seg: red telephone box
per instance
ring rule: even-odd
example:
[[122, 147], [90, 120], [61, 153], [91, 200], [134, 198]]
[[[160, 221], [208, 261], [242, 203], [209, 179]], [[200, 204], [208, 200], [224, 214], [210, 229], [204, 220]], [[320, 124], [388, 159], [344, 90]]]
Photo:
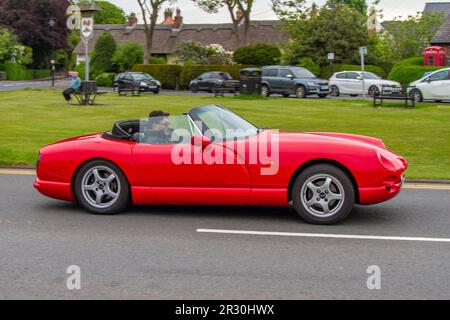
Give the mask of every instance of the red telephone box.
[[432, 47], [427, 47], [424, 52], [424, 66], [446, 66], [447, 61], [446, 56], [446, 52], [445, 48], [437, 46], [430, 46]]

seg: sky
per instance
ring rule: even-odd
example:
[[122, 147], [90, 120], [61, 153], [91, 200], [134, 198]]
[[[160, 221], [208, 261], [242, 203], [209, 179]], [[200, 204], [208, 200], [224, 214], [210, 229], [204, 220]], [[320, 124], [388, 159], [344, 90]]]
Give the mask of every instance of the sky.
[[[216, 14], [207, 14], [193, 4], [192, 0], [178, 0], [176, 4], [171, 6], [174, 8], [179, 7], [181, 8], [185, 23], [222, 23], [230, 22], [229, 15], [225, 9]], [[423, 10], [426, 2], [446, 2], [442, 0], [381, 0], [379, 7], [384, 10], [384, 19], [388, 20], [399, 16], [406, 17], [409, 15], [414, 15], [418, 12]], [[272, 11], [270, 5], [270, 0], [255, 0], [252, 19], [259, 20], [265, 20], [276, 19], [276, 15]], [[123, 8], [127, 14], [134, 12], [140, 17], [141, 16], [139, 7], [137, 4], [137, 0], [108, 0]], [[308, 5], [314, 2], [320, 5], [324, 4], [327, 0], [307, 0]], [[370, 4], [372, 0], [366, 1]]]

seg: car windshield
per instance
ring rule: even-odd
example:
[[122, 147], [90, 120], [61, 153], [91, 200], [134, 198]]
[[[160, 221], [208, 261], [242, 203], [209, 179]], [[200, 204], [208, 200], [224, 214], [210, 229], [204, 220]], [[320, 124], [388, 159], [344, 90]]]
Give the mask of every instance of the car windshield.
[[146, 74], [133, 74], [133, 79], [136, 81], [140, 81], [153, 80], [153, 79], [150, 75]]
[[316, 76], [308, 70], [303, 68], [294, 68], [290, 69], [292, 73], [293, 73], [296, 78], [316, 78]]
[[225, 108], [218, 106], [207, 106], [193, 109], [189, 114], [195, 122], [204, 135], [209, 137], [216, 141], [224, 141], [238, 139], [244, 139], [258, 134], [259, 129], [252, 124]]
[[380, 77], [373, 73], [369, 72], [364, 72], [364, 78], [367, 79], [381, 79]]

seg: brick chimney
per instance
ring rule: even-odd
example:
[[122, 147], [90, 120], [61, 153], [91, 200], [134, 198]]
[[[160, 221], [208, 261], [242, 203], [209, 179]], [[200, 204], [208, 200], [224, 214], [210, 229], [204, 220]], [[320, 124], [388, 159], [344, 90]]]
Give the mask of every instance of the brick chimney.
[[138, 20], [135, 13], [131, 13], [128, 18], [128, 25], [129, 27], [133, 27], [137, 24]]
[[174, 26], [177, 30], [178, 29], [182, 26], [183, 22], [183, 17], [181, 15], [181, 9], [179, 8], [177, 8], [176, 13], [176, 15], [174, 19]]
[[173, 19], [173, 10], [169, 8], [167, 8], [164, 12], [164, 17], [165, 15], [164, 21], [161, 23], [164, 25], [174, 25], [175, 23], [175, 21]]

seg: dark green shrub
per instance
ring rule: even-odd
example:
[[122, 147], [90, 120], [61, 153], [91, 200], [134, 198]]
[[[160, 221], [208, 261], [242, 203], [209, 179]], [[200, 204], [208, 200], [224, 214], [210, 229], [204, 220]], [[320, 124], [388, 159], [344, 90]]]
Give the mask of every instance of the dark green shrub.
[[117, 47], [116, 41], [112, 35], [106, 32], [101, 34], [96, 43], [95, 46], [93, 58], [91, 61], [91, 66], [98, 74], [106, 72], [110, 72], [114, 71], [113, 66], [112, 59], [116, 51]]
[[408, 66], [424, 66], [424, 58], [422, 57], [414, 57], [410, 58], [395, 62], [393, 67]]
[[167, 59], [165, 57], [161, 56], [151, 56], [149, 60], [149, 64], [167, 64]]
[[168, 64], [169, 65], [155, 64], [138, 64], [133, 67], [132, 71], [138, 72], [142, 72], [150, 74], [151, 76], [158, 80], [162, 83], [162, 87], [168, 89], [177, 89], [181, 72], [182, 66], [178, 65], [174, 65]]
[[426, 72], [431, 72], [443, 68], [441, 67], [437, 67], [405, 66], [398, 67], [394, 67], [387, 78], [391, 80], [397, 81], [404, 85], [407, 85], [414, 81], [418, 80], [423, 77]]
[[236, 50], [233, 55], [233, 59], [236, 63], [246, 65], [253, 65], [260, 66], [273, 65], [278, 63], [281, 57], [281, 52], [279, 48], [275, 45], [263, 44], [256, 44], [243, 47]]
[[[348, 71], [360, 71], [362, 66], [356, 65], [334, 64], [332, 65], [326, 66], [322, 68], [320, 77], [324, 79], [329, 79], [333, 74], [337, 72]], [[371, 65], [366, 65], [365, 67], [365, 71], [374, 73], [383, 78], [387, 76], [386, 72], [380, 67]]]
[[0, 71], [0, 81], [4, 81], [7, 80], [7, 73], [3, 71]]
[[9, 61], [4, 63], [5, 72], [7, 73], [7, 80], [15, 81], [18, 80], [32, 80], [33, 78], [33, 70], [29, 70], [24, 67], [25, 66]]
[[115, 76], [117, 74], [113, 73], [102, 73], [95, 78], [96, 83], [97, 81], [97, 86], [104, 87], [112, 87], [114, 82]]
[[189, 86], [189, 82], [202, 74], [206, 72], [215, 71], [220, 71], [229, 73], [234, 79], [240, 79], [240, 70], [245, 68], [252, 67], [251, 65], [184, 65], [181, 71], [179, 83], [181, 88], [186, 88]]

